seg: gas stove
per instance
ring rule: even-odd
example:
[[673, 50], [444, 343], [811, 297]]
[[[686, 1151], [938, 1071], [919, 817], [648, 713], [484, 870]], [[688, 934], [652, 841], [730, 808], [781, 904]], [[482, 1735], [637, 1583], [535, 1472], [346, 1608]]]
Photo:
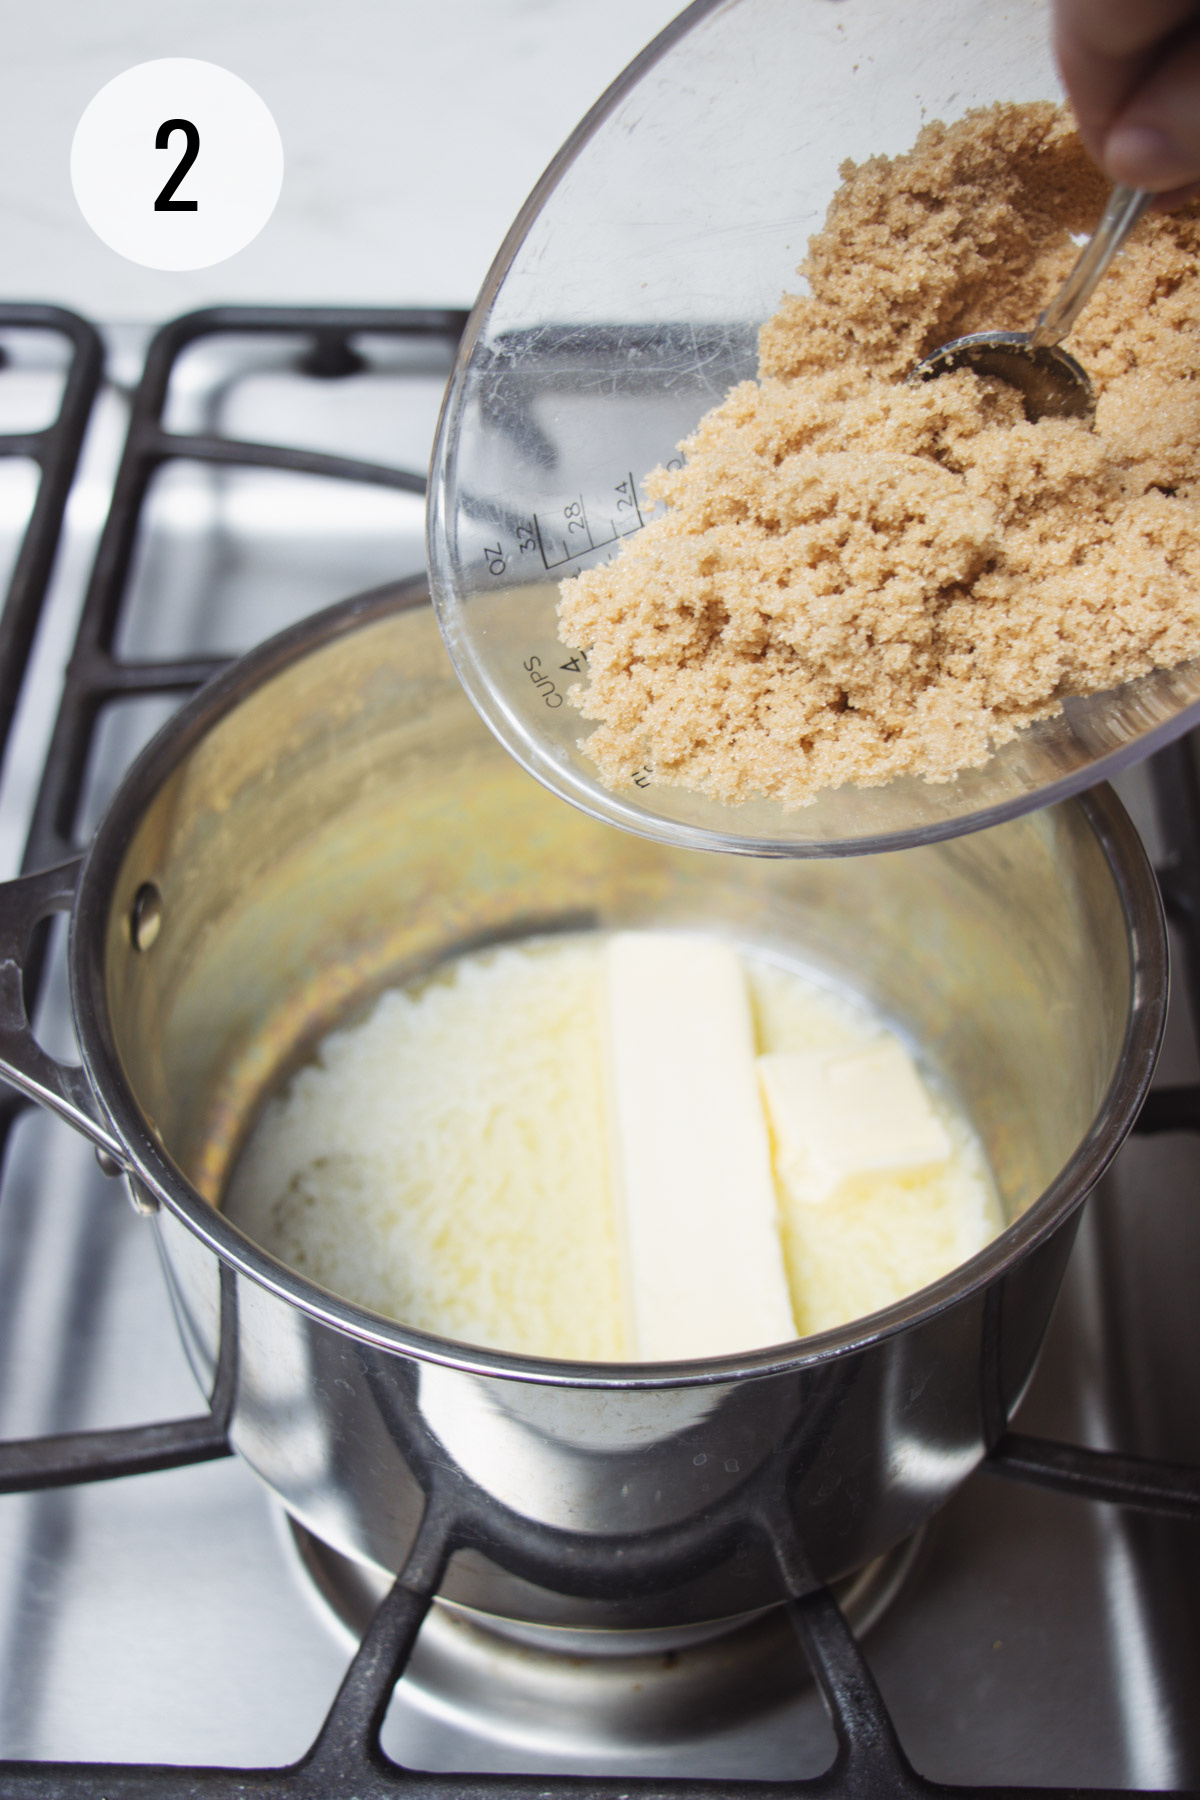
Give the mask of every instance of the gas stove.
[[[1173, 924], [1176, 977], [1166, 1048], [1141, 1127], [1090, 1201], [1034, 1386], [996, 1452], [918, 1539], [841, 1586], [706, 1637], [503, 1632], [430, 1598], [419, 1565], [396, 1587], [303, 1534], [224, 1443], [222, 1374], [208, 1404], [187, 1368], [157, 1260], [154, 1230], [68, 1126], [9, 1095], [0, 1112], [0, 1791], [12, 1795], [355, 1794], [646, 1796], [1014, 1790], [1182, 1790], [1200, 1786], [1200, 1448], [1200, 1158], [1200, 1073], [1192, 1024], [1200, 1010], [1200, 785], [1195, 744], [1184, 740], [1119, 784], [1156, 864]], [[463, 314], [432, 311], [216, 309], [147, 333], [104, 333], [51, 308], [0, 308], [0, 576], [10, 583], [0, 627], [0, 726], [10, 727], [0, 798], [2, 873], [48, 867], [85, 845], [129, 761], [181, 698], [251, 644], [351, 592], [395, 584], [423, 568], [423, 470]], [[36, 1030], [49, 1049], [71, 1054], [62, 946], [51, 931], [37, 969]]]

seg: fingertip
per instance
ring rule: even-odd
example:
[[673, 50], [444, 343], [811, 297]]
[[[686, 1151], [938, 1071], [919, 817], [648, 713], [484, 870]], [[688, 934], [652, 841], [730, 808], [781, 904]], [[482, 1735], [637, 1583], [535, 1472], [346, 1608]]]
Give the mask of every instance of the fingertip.
[[1107, 134], [1102, 157], [1104, 169], [1114, 183], [1147, 189], [1156, 193], [1182, 188], [1200, 179], [1200, 166], [1195, 158], [1178, 147], [1167, 132], [1158, 127], [1132, 121], [1121, 121]]
[[1167, 214], [1185, 205], [1200, 195], [1200, 179], [1177, 188], [1157, 193], [1151, 209], [1155, 214]]

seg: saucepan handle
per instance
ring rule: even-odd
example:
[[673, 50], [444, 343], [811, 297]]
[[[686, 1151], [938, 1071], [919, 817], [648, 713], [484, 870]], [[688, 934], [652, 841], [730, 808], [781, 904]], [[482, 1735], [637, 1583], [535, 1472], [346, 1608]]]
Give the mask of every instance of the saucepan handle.
[[83, 858], [78, 857], [53, 868], [0, 884], [0, 1072], [11, 1084], [69, 1122], [120, 1163], [125, 1161], [121, 1147], [104, 1121], [82, 1066], [59, 1063], [36, 1042], [26, 1011], [23, 980], [25, 962], [34, 928], [53, 913], [71, 910]]

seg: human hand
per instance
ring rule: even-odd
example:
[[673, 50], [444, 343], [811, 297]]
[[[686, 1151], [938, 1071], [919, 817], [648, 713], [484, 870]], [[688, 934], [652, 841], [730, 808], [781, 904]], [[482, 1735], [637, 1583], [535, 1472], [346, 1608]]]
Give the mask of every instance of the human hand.
[[1055, 51], [1083, 139], [1091, 155], [1112, 181], [1154, 191], [1158, 210], [1168, 210], [1200, 191], [1200, 0], [1054, 0]]

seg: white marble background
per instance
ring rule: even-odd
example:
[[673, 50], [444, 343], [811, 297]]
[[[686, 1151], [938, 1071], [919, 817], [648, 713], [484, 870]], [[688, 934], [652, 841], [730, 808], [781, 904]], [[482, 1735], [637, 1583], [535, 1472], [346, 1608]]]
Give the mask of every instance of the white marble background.
[[[571, 128], [632, 56], [682, 8], [677, 0], [310, 0], [3, 0], [0, 60], [0, 298], [57, 301], [103, 321], [155, 321], [210, 302], [469, 304], [525, 195]], [[125, 261], [93, 235], [75, 205], [68, 168], [71, 139], [84, 107], [103, 84], [135, 63], [166, 56], [194, 56], [222, 64], [255, 87], [275, 115], [286, 153], [284, 187], [273, 217], [251, 246], [211, 269], [185, 273], [154, 272]]]

